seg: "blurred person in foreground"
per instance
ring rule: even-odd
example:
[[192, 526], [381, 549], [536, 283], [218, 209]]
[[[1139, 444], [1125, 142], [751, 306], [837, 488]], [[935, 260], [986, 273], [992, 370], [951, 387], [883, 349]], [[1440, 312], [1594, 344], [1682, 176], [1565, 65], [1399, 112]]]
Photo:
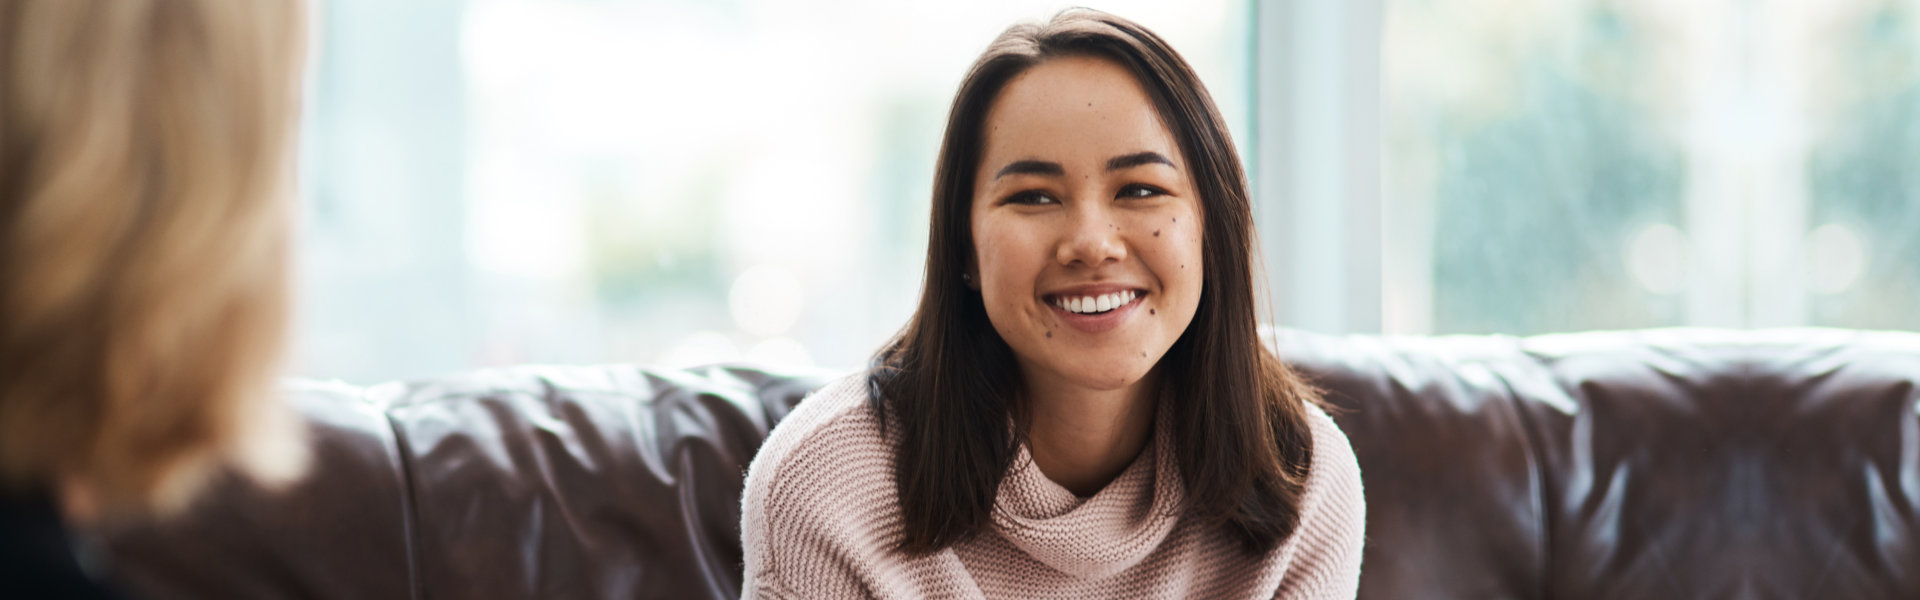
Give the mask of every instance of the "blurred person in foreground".
[[292, 0], [0, 0], [0, 591], [9, 598], [123, 598], [79, 534], [111, 523], [167, 516], [184, 508], [210, 476], [228, 467], [268, 484], [288, 481], [304, 467], [303, 437], [295, 419], [271, 394], [287, 310], [287, 253], [293, 140], [299, 107], [305, 7]]

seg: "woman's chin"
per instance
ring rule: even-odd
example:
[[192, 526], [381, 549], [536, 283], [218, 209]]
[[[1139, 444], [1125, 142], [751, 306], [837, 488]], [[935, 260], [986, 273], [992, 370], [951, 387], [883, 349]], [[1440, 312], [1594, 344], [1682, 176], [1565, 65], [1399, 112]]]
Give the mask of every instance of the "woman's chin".
[[[1064, 378], [1079, 387], [1095, 391], [1114, 391], [1127, 389], [1141, 382], [1149, 373], [1152, 365], [1137, 358], [1131, 361], [1121, 358], [1116, 358], [1106, 364], [1098, 365], [1088, 365], [1083, 368], [1072, 368], [1063, 370]], [[1138, 365], [1128, 364], [1132, 362], [1143, 363]], [[1120, 364], [1126, 364], [1122, 367], [1115, 368]]]

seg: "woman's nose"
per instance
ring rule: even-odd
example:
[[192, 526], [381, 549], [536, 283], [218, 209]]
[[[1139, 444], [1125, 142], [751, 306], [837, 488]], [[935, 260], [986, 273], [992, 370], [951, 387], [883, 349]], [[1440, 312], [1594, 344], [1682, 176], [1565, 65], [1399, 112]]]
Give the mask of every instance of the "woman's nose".
[[1078, 202], [1072, 209], [1066, 223], [1067, 230], [1063, 234], [1056, 250], [1056, 260], [1063, 266], [1075, 266], [1096, 267], [1111, 262], [1119, 262], [1125, 259], [1127, 250], [1117, 223], [1106, 204], [1097, 200]]

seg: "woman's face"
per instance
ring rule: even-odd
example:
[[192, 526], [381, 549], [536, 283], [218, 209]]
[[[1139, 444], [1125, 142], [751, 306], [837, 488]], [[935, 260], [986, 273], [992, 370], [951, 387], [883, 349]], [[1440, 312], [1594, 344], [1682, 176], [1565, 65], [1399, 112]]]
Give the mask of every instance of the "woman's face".
[[1186, 329], [1197, 309], [1203, 281], [1201, 207], [1179, 148], [1140, 83], [1120, 64], [1094, 57], [1061, 57], [1033, 66], [1007, 83], [988, 110], [971, 214], [976, 263], [971, 280], [981, 293], [990, 322], [1015, 353], [1028, 385], [1119, 391], [1140, 382]]

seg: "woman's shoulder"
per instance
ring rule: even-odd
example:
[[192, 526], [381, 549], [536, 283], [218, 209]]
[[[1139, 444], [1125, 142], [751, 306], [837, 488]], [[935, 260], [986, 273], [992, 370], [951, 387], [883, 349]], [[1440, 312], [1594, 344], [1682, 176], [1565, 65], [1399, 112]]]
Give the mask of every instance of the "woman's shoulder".
[[1365, 537], [1366, 507], [1360, 467], [1347, 437], [1335, 421], [1318, 406], [1307, 404], [1307, 418], [1313, 437], [1313, 446], [1305, 492], [1300, 509], [1301, 522], [1290, 542], [1296, 554], [1282, 584], [1281, 598], [1353, 597], [1359, 577]]
[[829, 456], [849, 458], [857, 454], [891, 450], [885, 441], [878, 416], [868, 401], [868, 372], [861, 371], [837, 379], [808, 395], [783, 419], [773, 428], [753, 462], [757, 467], [761, 462], [795, 464]]
[[880, 420], [868, 403], [865, 371], [837, 380], [808, 396], [776, 426], [749, 466], [740, 510], [747, 596], [782, 596], [787, 586], [805, 582], [811, 589], [838, 589], [837, 596], [856, 595], [860, 588], [851, 580], [825, 580], [819, 567], [847, 557], [868, 556], [900, 522], [893, 477], [892, 445], [880, 429]]
[[893, 486], [893, 446], [883, 433], [878, 415], [868, 403], [867, 373], [863, 371], [838, 379], [809, 395], [773, 429], [749, 466], [746, 482], [747, 508], [797, 508], [827, 506], [836, 501], [874, 497], [876, 492], [886, 492], [882, 496], [890, 497]]
[[1309, 495], [1318, 492], [1344, 496], [1351, 494], [1353, 502], [1360, 501], [1361, 474], [1357, 458], [1345, 433], [1333, 419], [1318, 405], [1309, 402], [1306, 406], [1307, 419], [1312, 433], [1313, 446], [1308, 481]]

